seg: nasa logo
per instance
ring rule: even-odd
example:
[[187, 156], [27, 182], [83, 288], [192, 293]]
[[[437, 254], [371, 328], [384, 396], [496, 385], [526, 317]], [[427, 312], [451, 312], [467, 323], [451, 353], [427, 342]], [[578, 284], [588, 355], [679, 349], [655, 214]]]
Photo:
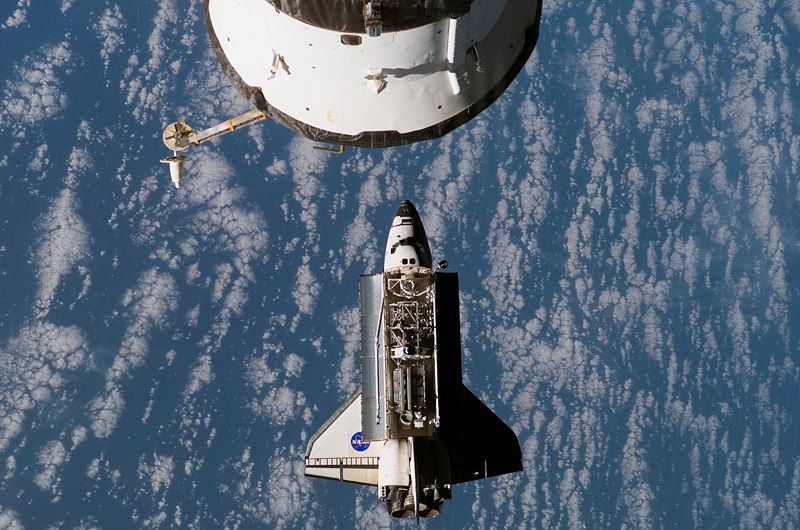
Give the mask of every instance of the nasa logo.
[[371, 443], [362, 439], [362, 432], [355, 432], [351, 438], [351, 446], [357, 451], [362, 452], [368, 449]]

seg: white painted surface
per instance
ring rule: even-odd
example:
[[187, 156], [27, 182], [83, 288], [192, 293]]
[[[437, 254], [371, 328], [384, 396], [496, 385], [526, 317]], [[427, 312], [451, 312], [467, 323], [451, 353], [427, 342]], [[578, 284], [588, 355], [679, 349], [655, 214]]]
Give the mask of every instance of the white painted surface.
[[[378, 38], [362, 36], [362, 45], [350, 46], [341, 43], [341, 33], [316, 28], [278, 12], [264, 0], [209, 0], [209, 12], [213, 28], [230, 63], [248, 85], [260, 87], [269, 103], [292, 117], [315, 127], [340, 134], [355, 135], [361, 132], [391, 130], [407, 133], [427, 128], [455, 115], [482, 97], [501, 80], [513, 63], [524, 43], [524, 30], [534, 22], [537, 4], [535, 0], [476, 0], [457, 33], [458, 48], [465, 50], [477, 42], [483, 66], [483, 73], [476, 73], [473, 60], [455, 61], [455, 68], [465, 70], [469, 85], [461, 81], [458, 93], [454, 92], [448, 69], [454, 67], [447, 59], [449, 18], [422, 27], [400, 32], [385, 32]], [[383, 72], [385, 85], [379, 92], [367, 76], [376, 71]], [[284, 60], [275, 69], [273, 51]]]
[[409, 242], [405, 244], [397, 244], [398, 242], [411, 239], [415, 236], [414, 229], [413, 218], [396, 216], [393, 220], [387, 240], [384, 263], [384, 271], [388, 271], [400, 267], [419, 267], [420, 261], [418, 254], [413, 244]]
[[356, 451], [351, 444], [351, 440], [354, 434], [361, 431], [361, 394], [321, 433], [311, 446], [307, 458], [312, 459], [322, 459], [341, 460], [341, 467], [325, 468], [306, 467], [306, 475], [328, 478], [337, 480], [341, 478], [346, 481], [378, 486], [378, 469], [364, 469], [348, 465], [360, 463], [369, 458], [380, 458], [383, 442], [372, 442], [365, 451]]
[[379, 464], [379, 487], [384, 486], [397, 486], [408, 487], [410, 483], [410, 452], [409, 445], [406, 439], [402, 438], [398, 439], [390, 439], [386, 441], [382, 451], [381, 460]]

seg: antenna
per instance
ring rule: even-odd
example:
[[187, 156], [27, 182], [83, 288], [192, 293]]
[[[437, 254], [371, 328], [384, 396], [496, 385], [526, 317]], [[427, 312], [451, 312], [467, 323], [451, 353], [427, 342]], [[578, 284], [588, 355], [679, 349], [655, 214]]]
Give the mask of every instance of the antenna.
[[170, 176], [173, 183], [176, 188], [180, 188], [180, 183], [183, 178], [183, 163], [190, 157], [177, 155], [177, 151], [175, 151], [173, 156], [166, 157], [160, 160], [160, 162], [169, 164]]
[[178, 155], [178, 152], [183, 151], [194, 145], [198, 145], [214, 138], [234, 131], [242, 127], [267, 119], [269, 115], [259, 110], [253, 109], [242, 114], [229, 119], [214, 126], [197, 132], [190, 126], [183, 122], [175, 122], [166, 126], [162, 136], [165, 146], [173, 152], [173, 156], [169, 156], [161, 159], [161, 163], [168, 163], [170, 168], [170, 175], [173, 183], [177, 189], [183, 178], [183, 163], [190, 158], [184, 155]]

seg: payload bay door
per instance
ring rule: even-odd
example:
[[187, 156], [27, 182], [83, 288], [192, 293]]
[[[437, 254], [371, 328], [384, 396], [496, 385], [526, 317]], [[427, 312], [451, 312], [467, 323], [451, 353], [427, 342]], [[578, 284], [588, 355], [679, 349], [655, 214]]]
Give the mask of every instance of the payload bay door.
[[384, 359], [385, 344], [382, 329], [383, 305], [383, 273], [368, 275], [361, 275], [359, 283], [360, 331], [361, 339], [362, 430], [364, 439], [372, 441], [387, 439], [386, 418]]

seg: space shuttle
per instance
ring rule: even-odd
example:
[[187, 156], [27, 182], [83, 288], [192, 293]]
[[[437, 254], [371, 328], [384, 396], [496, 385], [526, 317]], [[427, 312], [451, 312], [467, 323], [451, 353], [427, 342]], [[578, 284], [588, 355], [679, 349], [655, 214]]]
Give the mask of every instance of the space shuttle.
[[361, 276], [359, 297], [361, 350], [361, 386], [319, 429], [309, 440], [305, 460], [305, 475], [373, 486], [391, 515], [397, 517], [434, 517], [442, 511], [444, 501], [452, 498], [452, 485], [522, 470], [521, 450], [515, 433], [462, 383], [458, 274], [444, 271], [448, 263], [441, 262], [434, 268], [427, 238], [418, 213], [410, 202], [404, 201], [396, 211], [388, 236], [382, 273]]
[[175, 122], [164, 128], [163, 141], [175, 155], [161, 160], [169, 165], [175, 187], [180, 185], [184, 160], [178, 152], [244, 126], [269, 118], [314, 141], [339, 146], [339, 153], [347, 146], [382, 148], [438, 138], [467, 122], [491, 105], [507, 88], [527, 62], [538, 39], [543, 0], [203, 0], [204, 16], [212, 47], [225, 74], [251, 106], [251, 110], [199, 132], [183, 122]]

